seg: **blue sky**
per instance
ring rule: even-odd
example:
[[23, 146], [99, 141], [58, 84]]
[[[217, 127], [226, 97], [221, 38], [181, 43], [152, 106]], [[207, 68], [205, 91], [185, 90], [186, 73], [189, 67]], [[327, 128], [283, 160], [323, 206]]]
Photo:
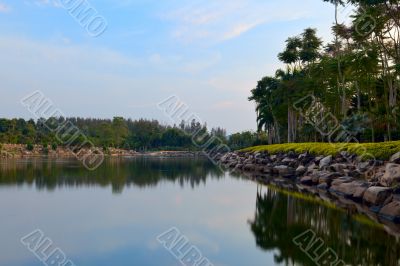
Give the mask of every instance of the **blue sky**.
[[330, 30], [333, 20], [334, 7], [320, 0], [222, 0], [204, 1], [174, 0], [92, 0], [88, 1], [107, 22], [108, 28], [99, 36], [94, 38], [74, 19], [58, 0], [0, 0], [0, 94], [0, 117], [33, 117], [19, 102], [24, 96], [36, 90], [42, 91], [60, 109], [68, 116], [108, 118], [119, 116], [130, 118], [153, 118], [167, 123], [168, 119], [155, 105], [173, 94], [178, 96], [189, 106], [190, 110], [211, 126], [222, 126], [230, 132], [256, 129], [256, 120], [253, 103], [247, 101], [250, 91], [261, 77], [273, 74], [277, 68], [282, 66], [276, 56], [284, 47], [284, 42], [287, 38], [298, 34], [308, 27], [318, 28], [319, 34], [326, 41], [330, 39]]

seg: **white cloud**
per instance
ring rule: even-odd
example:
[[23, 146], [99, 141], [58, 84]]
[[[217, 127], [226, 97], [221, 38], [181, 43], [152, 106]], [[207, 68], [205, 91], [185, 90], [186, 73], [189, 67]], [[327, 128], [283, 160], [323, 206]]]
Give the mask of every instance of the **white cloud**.
[[11, 7], [10, 6], [0, 2], [0, 13], [6, 13], [11, 11]]
[[192, 42], [198, 40], [222, 41], [235, 38], [259, 26], [269, 22], [280, 21], [287, 21], [303, 17], [305, 12], [294, 8], [292, 10], [286, 7], [291, 5], [278, 0], [265, 1], [249, 0], [217, 0], [212, 2], [199, 2], [195, 4], [191, 4], [170, 12], [168, 15], [161, 17], [175, 23], [172, 35], [175, 38], [185, 42]]
[[32, 0], [30, 1], [25, 1], [26, 4], [33, 4], [40, 7], [45, 6], [49, 6], [59, 8], [63, 7], [60, 1], [58, 0]]
[[240, 24], [236, 26], [230, 31], [225, 33], [223, 37], [224, 40], [231, 39], [237, 37], [246, 32], [264, 23], [266, 21], [264, 20], [260, 20], [260, 21], [252, 23], [246, 23]]

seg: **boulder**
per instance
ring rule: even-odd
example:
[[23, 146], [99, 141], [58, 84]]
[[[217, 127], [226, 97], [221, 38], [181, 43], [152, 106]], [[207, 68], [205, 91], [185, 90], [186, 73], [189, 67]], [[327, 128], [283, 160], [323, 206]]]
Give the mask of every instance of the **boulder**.
[[330, 155], [331, 156], [328, 156], [324, 158], [321, 160], [320, 160], [319, 164], [319, 168], [322, 169], [329, 166], [331, 163], [333, 159], [334, 158]]
[[312, 185], [313, 183], [313, 178], [310, 176], [305, 176], [300, 179], [300, 183], [306, 185]]
[[365, 172], [369, 170], [370, 168], [371, 170], [371, 165], [369, 161], [365, 162], [361, 162], [357, 164], [357, 170], [361, 172]]
[[317, 165], [315, 163], [311, 163], [307, 168], [308, 168], [308, 170], [318, 169]]
[[382, 187], [372, 186], [365, 191], [363, 198], [364, 201], [368, 203], [376, 206], [377, 205], [382, 205], [385, 201], [391, 194], [391, 189], [389, 188]]
[[332, 186], [341, 184], [342, 183], [349, 183], [355, 180], [353, 178], [348, 176], [343, 176], [345, 177], [340, 177], [332, 181]]
[[317, 189], [321, 190], [325, 190], [324, 191], [329, 189], [329, 185], [326, 183], [322, 183], [318, 185], [317, 188]]
[[224, 155], [223, 155], [220, 160], [223, 164], [224, 163], [228, 162], [229, 159], [231, 155], [232, 154], [228, 153]]
[[312, 175], [312, 180], [314, 184], [318, 184], [319, 182], [319, 177], [320, 179], [319, 175], [314, 175], [313, 177]]
[[285, 177], [290, 177], [294, 175], [295, 175], [295, 169], [292, 168], [285, 165], [278, 165], [280, 166], [276, 166], [273, 168], [275, 172], [279, 174], [280, 176]]
[[255, 166], [257, 165], [251, 164], [245, 164], [243, 168], [243, 170], [248, 171], [255, 171], [257, 167]]
[[271, 166], [264, 166], [263, 172], [267, 174], [272, 174], [273, 172], [273, 170]]
[[231, 160], [233, 161], [228, 161], [230, 162], [226, 165], [230, 168], [235, 168], [238, 163], [237, 161]]
[[361, 200], [363, 197], [365, 193], [368, 188], [368, 184], [366, 182], [358, 181], [352, 181], [354, 182], [346, 183], [342, 183], [336, 184], [331, 186], [331, 191], [337, 193], [335, 194], [340, 194], [346, 197], [352, 198], [354, 199]]
[[324, 157], [320, 156], [316, 156], [318, 157], [315, 157], [314, 161], [317, 165]]
[[248, 160], [247, 158], [244, 162], [244, 164], [253, 164], [254, 162], [254, 160], [250, 158]]
[[350, 153], [346, 151], [342, 151], [341, 150], [340, 155], [345, 158], [350, 156]]
[[400, 166], [399, 164], [389, 163], [386, 166], [385, 173], [379, 180], [382, 185], [388, 187], [394, 185], [400, 181]]
[[301, 165], [296, 169], [296, 175], [300, 176], [306, 173], [307, 169], [305, 166]]
[[285, 163], [290, 163], [294, 161], [294, 159], [288, 158], [289, 157], [285, 158], [280, 162]]
[[333, 171], [340, 173], [343, 173], [346, 168], [347, 170], [348, 166], [346, 164], [340, 163], [334, 163], [336, 164], [332, 164], [330, 167], [330, 170]]
[[298, 156], [298, 160], [301, 164], [306, 165], [310, 163], [314, 158], [315, 157], [308, 153], [303, 153]]
[[400, 152], [399, 152], [395, 154], [390, 158], [390, 163], [400, 163]]
[[340, 176], [340, 174], [338, 173], [331, 173], [327, 172], [329, 173], [323, 173], [320, 175], [319, 176], [319, 183], [328, 183], [326, 184], [331, 185], [332, 181], [336, 178]]
[[243, 169], [244, 165], [239, 163], [240, 164], [237, 164], [235, 168], [238, 169]]
[[381, 217], [396, 223], [399, 223], [400, 221], [400, 201], [395, 200], [386, 205], [380, 210], [379, 215]]

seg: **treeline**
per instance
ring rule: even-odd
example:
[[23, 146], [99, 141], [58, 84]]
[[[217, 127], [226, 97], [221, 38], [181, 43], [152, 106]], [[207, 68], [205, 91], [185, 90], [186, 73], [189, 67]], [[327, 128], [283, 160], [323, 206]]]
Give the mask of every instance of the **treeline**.
[[[182, 122], [178, 125], [171, 126], [163, 125], [155, 120], [148, 120], [142, 119], [138, 120], [126, 119], [119, 117], [115, 117], [112, 119], [70, 118], [64, 118], [60, 118], [40, 119], [36, 121], [32, 119], [27, 121], [23, 119], [0, 119], [0, 143], [19, 144], [26, 144], [30, 150], [36, 144], [46, 146], [50, 146], [54, 149], [59, 146], [64, 146], [62, 139], [73, 139], [75, 145], [89, 140], [96, 146], [106, 149], [112, 147], [139, 151], [162, 150], [198, 150], [202, 141], [197, 139], [193, 141], [193, 135], [197, 138], [201, 137], [206, 142], [213, 136], [217, 137], [221, 142], [226, 144], [233, 149], [238, 149], [250, 146], [254, 144], [261, 143], [261, 137], [258, 133], [247, 132], [239, 133], [228, 137], [225, 129], [219, 127], [210, 129], [194, 120], [189, 123]], [[69, 133], [70, 126], [61, 127], [61, 125], [71, 125], [79, 130], [82, 134], [75, 138], [72, 136], [77, 132], [72, 130]], [[58, 127], [62, 130], [62, 134], [58, 131], [53, 129]], [[65, 134], [70, 134], [70, 136], [59, 137]], [[213, 146], [207, 146], [209, 149]]]
[[[249, 100], [256, 103], [258, 130], [266, 134], [269, 143], [318, 141], [329, 141], [340, 142], [357, 139], [359, 142], [400, 140], [400, 115], [399, 100], [400, 72], [400, 0], [386, 0], [323, 0], [334, 5], [335, 22], [332, 28], [333, 40], [325, 45], [318, 36], [316, 29], [308, 28], [301, 35], [287, 38], [285, 50], [277, 56], [287, 67], [277, 70], [275, 76], [268, 76], [261, 79], [253, 90]], [[345, 23], [339, 22], [339, 14], [345, 5], [351, 5], [345, 9], [351, 11]]]

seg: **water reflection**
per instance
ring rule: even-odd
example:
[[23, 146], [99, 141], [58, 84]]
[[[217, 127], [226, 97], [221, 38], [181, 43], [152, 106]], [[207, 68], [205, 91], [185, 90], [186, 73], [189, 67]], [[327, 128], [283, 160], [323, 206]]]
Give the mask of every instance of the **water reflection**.
[[[151, 244], [156, 235], [174, 225], [188, 233], [200, 249], [217, 265], [315, 265], [308, 256], [292, 243], [292, 239], [310, 228], [349, 265], [400, 265], [400, 245], [395, 236], [389, 234], [379, 225], [364, 217], [355, 216], [326, 204], [269, 186], [259, 186], [247, 180], [243, 175], [223, 173], [209, 161], [201, 159], [185, 159], [127, 158], [107, 160], [97, 171], [88, 171], [76, 160], [51, 160], [37, 159], [8, 161], [0, 163], [0, 208], [2, 215], [0, 247], [8, 257], [0, 257], [0, 265], [36, 265], [34, 260], [15, 240], [35, 228], [41, 228], [48, 234], [58, 239], [58, 244], [81, 265], [174, 265], [174, 258], [162, 249]], [[110, 195], [110, 187], [118, 196]], [[54, 190], [58, 193], [42, 193]], [[90, 189], [76, 189], [86, 186]]]
[[274, 255], [275, 263], [282, 263], [286, 265], [316, 265], [310, 258], [293, 243], [292, 239], [307, 230], [311, 229], [324, 241], [326, 246], [337, 252], [338, 256], [348, 264], [355, 265], [372, 265], [393, 266], [400, 265], [400, 244], [396, 237], [389, 235], [381, 226], [360, 221], [340, 210], [323, 206], [315, 202], [307, 201], [277, 191], [271, 188], [265, 188], [258, 191], [256, 199], [256, 210], [254, 218], [250, 223], [251, 230], [255, 237], [257, 246], [266, 251], [276, 251]]
[[96, 185], [104, 187], [111, 185], [114, 193], [122, 193], [125, 186], [129, 187], [131, 185], [142, 188], [156, 186], [160, 181], [178, 182], [181, 187], [188, 185], [193, 188], [202, 184], [206, 184], [207, 178], [218, 179], [225, 175], [207, 159], [141, 158], [113, 158], [105, 161], [99, 168], [94, 171], [89, 171], [82, 166], [79, 162], [73, 159], [51, 160], [39, 159], [17, 160], [3, 161], [0, 165], [0, 186], [9, 185], [16, 185], [33, 184], [39, 189], [53, 190], [58, 187], [69, 186], [69, 187], [88, 186], [92, 186]]

